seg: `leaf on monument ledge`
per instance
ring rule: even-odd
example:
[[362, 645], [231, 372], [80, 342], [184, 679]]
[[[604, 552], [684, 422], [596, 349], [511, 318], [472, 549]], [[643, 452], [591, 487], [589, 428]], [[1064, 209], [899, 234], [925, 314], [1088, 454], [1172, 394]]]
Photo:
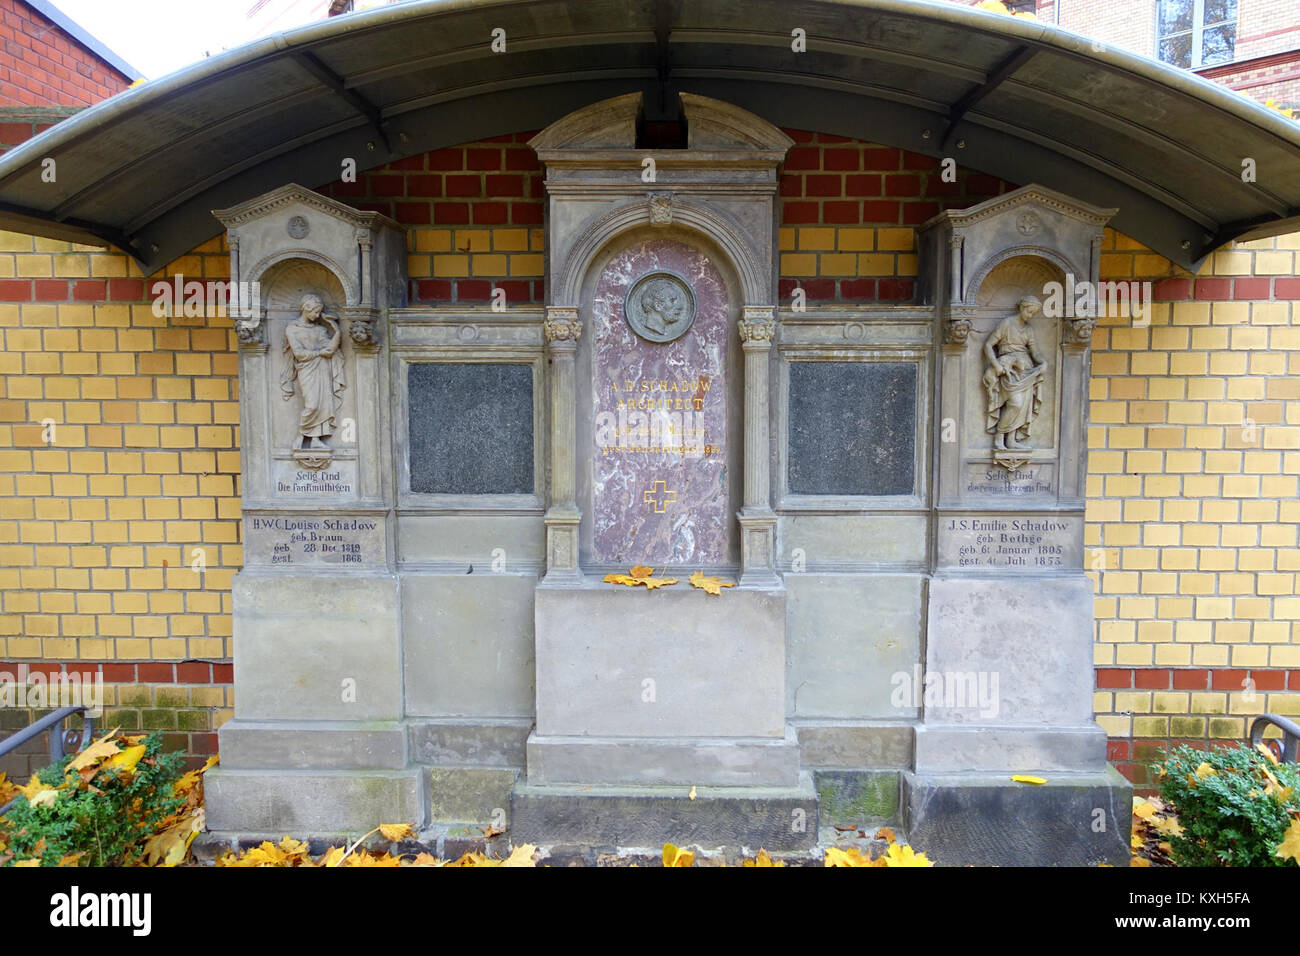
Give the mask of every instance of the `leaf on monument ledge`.
[[1015, 782], [1033, 785], [1042, 785], [1047, 783], [1046, 779], [1040, 777], [1019, 774], [1010, 777]]
[[689, 583], [695, 588], [704, 590], [710, 595], [720, 595], [722, 588], [736, 587], [735, 582], [725, 582], [718, 578], [705, 576], [702, 571], [695, 571], [689, 579]]
[[875, 834], [875, 839], [884, 839], [891, 844], [896, 842], [896, 834], [894, 830], [888, 826], [884, 826], [879, 828]]
[[785, 861], [774, 861], [764, 847], [760, 849], [757, 855], [754, 859], [744, 859], [742, 866], [746, 868], [767, 868], [786, 867]]
[[693, 801], [697, 798], [697, 794], [696, 787], [692, 785], [688, 795], [688, 798]]
[[509, 856], [499, 864], [503, 867], [534, 867], [534, 862], [533, 858], [537, 848], [535, 844], [522, 844], [513, 848]]
[[643, 585], [649, 590], [680, 583], [674, 578], [652, 578], [653, 568], [637, 565], [630, 569], [631, 574], [609, 574], [604, 577], [603, 582], [632, 587]]
[[873, 861], [870, 856], [855, 848], [842, 849], [835, 847], [828, 847], [824, 854], [824, 867], [863, 867], [882, 866], [887, 865], [882, 862]]
[[894, 867], [933, 867], [933, 862], [923, 853], [917, 853], [909, 846], [891, 843], [886, 854], [880, 858], [885, 866]]

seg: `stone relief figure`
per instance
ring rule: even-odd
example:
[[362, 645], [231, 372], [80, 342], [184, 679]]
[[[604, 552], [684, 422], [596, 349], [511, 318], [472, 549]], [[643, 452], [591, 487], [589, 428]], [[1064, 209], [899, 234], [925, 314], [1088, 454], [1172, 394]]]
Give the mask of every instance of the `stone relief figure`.
[[326, 449], [330, 446], [324, 441], [335, 431], [335, 420], [342, 403], [341, 393], [345, 386], [343, 356], [340, 347], [341, 337], [338, 323], [325, 315], [322, 300], [317, 295], [310, 294], [302, 296], [299, 318], [288, 326], [285, 333], [284, 366], [281, 378], [281, 388], [286, 402], [295, 394], [295, 387], [303, 399], [299, 428], [302, 449]]
[[994, 435], [994, 452], [1030, 451], [1027, 443], [1031, 425], [1041, 410], [1043, 378], [1047, 366], [1037, 344], [1029, 321], [1042, 310], [1038, 298], [1027, 296], [1018, 301], [1017, 313], [1002, 320], [986, 340], [983, 350], [988, 365], [981, 381], [987, 395], [986, 431]]
[[686, 303], [674, 283], [666, 279], [657, 279], [648, 284], [640, 297], [640, 303], [643, 311], [645, 327], [658, 334], [670, 334], [685, 315]]

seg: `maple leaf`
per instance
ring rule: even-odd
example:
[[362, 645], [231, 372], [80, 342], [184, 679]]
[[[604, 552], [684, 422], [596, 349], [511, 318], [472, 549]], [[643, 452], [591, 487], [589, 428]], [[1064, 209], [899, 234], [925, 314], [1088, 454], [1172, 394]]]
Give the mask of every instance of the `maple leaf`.
[[924, 853], [917, 853], [909, 846], [901, 846], [895, 843], [891, 843], [886, 854], [881, 858], [886, 866], [895, 867], [933, 867], [933, 862], [928, 859]]
[[1134, 797], [1132, 813], [1136, 817], [1142, 819], [1151, 819], [1155, 814], [1155, 807], [1148, 803], [1140, 797]]
[[1292, 820], [1284, 836], [1283, 841], [1279, 844], [1275, 855], [1280, 858], [1289, 859], [1300, 864], [1300, 817]]
[[653, 568], [639, 565], [633, 567], [630, 574], [607, 574], [603, 579], [604, 583], [609, 583], [632, 587], [643, 586], [650, 590], [679, 583], [677, 578], [652, 578]]
[[1255, 744], [1255, 749], [1265, 756], [1274, 766], [1278, 766], [1278, 760], [1270, 747], [1263, 743]]
[[59, 793], [59, 789], [49, 789], [47, 788], [40, 791], [34, 796], [28, 798], [28, 802], [33, 808], [48, 805], [52, 805], [57, 800]]
[[711, 595], [720, 595], [722, 588], [736, 587], [735, 582], [723, 582], [720, 578], [706, 576], [700, 571], [696, 571], [689, 577], [689, 583], [695, 588], [704, 590]]
[[57, 864], [59, 868], [68, 867], [77, 867], [81, 858], [85, 855], [86, 851], [77, 851], [79, 852], [67, 854], [60, 858]]
[[1151, 821], [1153, 827], [1159, 835], [1168, 836], [1182, 836], [1183, 830], [1176, 817], [1158, 817]]
[[856, 848], [843, 849], [835, 847], [829, 847], [825, 850], [824, 859], [824, 867], [869, 867], [877, 865], [870, 857], [864, 854]]
[[879, 828], [875, 834], [875, 839], [885, 839], [888, 843], [892, 843], [896, 842], [896, 833], [892, 828], [885, 826]]
[[437, 867], [442, 865], [442, 862], [427, 852], [422, 852], [416, 855], [409, 865], [417, 867], [423, 867], [428, 866]]
[[530, 867], [534, 866], [533, 856], [537, 849], [536, 844], [523, 844], [513, 848], [509, 856], [500, 863], [501, 867]]
[[1199, 779], [1204, 779], [1210, 776], [1217, 775], [1217, 771], [1207, 762], [1203, 762], [1195, 769], [1195, 776]]
[[109, 740], [117, 733], [116, 729], [88, 746], [69, 762], [68, 771], [79, 772], [105, 758], [115, 756], [119, 751], [117, 744]]
[[9, 780], [4, 772], [0, 772], [0, 805], [7, 803], [19, 793], [19, 788], [16, 784]]
[[415, 837], [415, 833], [410, 824], [381, 824], [378, 829], [385, 838], [391, 841], [398, 841]]
[[649, 590], [653, 590], [660, 587], [670, 586], [679, 583], [679, 579], [673, 578], [645, 578], [643, 579], [638, 579], [638, 583], [643, 584]]
[[1130, 866], [1140, 868], [1152, 866], [1150, 860], [1144, 857], [1134, 855], [1130, 860]]
[[752, 868], [766, 868], [785, 867], [785, 861], [774, 861], [764, 848], [760, 848], [757, 855], [753, 860], [747, 859], [742, 863], [743, 867]]
[[121, 770], [129, 774], [134, 772], [136, 766], [143, 757], [147, 748], [143, 745], [137, 745], [118, 752], [107, 761], [101, 769], [108, 770]]
[[662, 850], [663, 867], [689, 867], [693, 864], [695, 857], [694, 852], [682, 849], [670, 843], [666, 843]]
[[653, 575], [653, 568], [641, 565], [636, 565], [630, 569], [630, 575], [634, 578], [647, 578]]
[[332, 846], [321, 856], [317, 864], [320, 867], [338, 867], [346, 852], [344, 847]]

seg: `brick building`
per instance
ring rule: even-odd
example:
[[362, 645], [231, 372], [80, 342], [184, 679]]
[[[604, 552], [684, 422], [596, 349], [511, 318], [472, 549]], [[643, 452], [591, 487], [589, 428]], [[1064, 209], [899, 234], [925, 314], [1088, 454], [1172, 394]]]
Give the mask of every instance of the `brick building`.
[[[15, 219], [0, 237], [0, 656], [4, 669], [97, 669], [108, 683], [108, 724], [167, 733], [169, 744], [200, 756], [216, 751], [216, 730], [233, 715], [231, 578], [242, 568], [238, 338], [228, 316], [155, 314], [151, 284], [177, 274], [204, 280], [229, 279], [231, 250], [213, 222], [200, 240], [166, 254], [176, 236], [196, 237], [192, 224], [146, 236], [147, 216], [119, 217], [139, 241], [127, 251], [91, 244], [94, 217], [66, 226], [85, 184], [53, 200], [31, 199], [28, 235]], [[1147, 782], [1141, 762], [1169, 742], [1236, 742], [1256, 713], [1300, 714], [1300, 365], [1300, 232], [1207, 240], [1194, 261], [1154, 231], [1140, 240], [1128, 226], [1107, 229], [1099, 253], [1102, 279], [1152, 282], [1156, 299], [1147, 325], [1108, 315], [1093, 334], [1089, 401], [1086, 568], [1096, 584], [1095, 712], [1110, 737], [1110, 757], [1137, 783]], [[1029, 183], [984, 153], [948, 181], [941, 173], [942, 154], [917, 136], [871, 142], [827, 106], [803, 123], [779, 123], [794, 142], [779, 176], [779, 296], [783, 310], [797, 288], [819, 306], [885, 308], [916, 300], [916, 228], [942, 210], [966, 207]], [[352, 183], [303, 170], [306, 185], [359, 209], [381, 212], [406, 227], [410, 301], [434, 307], [486, 309], [498, 289], [514, 307], [537, 310], [546, 300], [542, 168], [526, 142], [542, 123], [523, 112], [486, 134], [462, 115], [460, 139], [417, 149], [387, 123], [361, 127], [346, 155], [383, 156], [381, 137], [392, 135], [392, 158], [371, 162]], [[1197, 71], [1249, 96], [1295, 102], [1297, 29], [1287, 3], [1241, 0], [1235, 59]], [[1037, 18], [1142, 53], [1156, 49], [1156, 3], [1116, 4], [1039, 0]], [[125, 87], [129, 73], [100, 63], [100, 94]], [[1295, 162], [1300, 140], [1267, 127], [1278, 138], [1277, 162]], [[93, 90], [56, 72], [70, 104]], [[1273, 220], [1294, 220], [1295, 201], [1275, 198]], [[4, 727], [25, 724], [31, 714], [3, 709]], [[0, 169], [0, 177], [20, 175], [29, 154]], [[971, 22], [973, 31], [1012, 30], [990, 19]], [[3, 0], [5, 25], [28, 4]]]

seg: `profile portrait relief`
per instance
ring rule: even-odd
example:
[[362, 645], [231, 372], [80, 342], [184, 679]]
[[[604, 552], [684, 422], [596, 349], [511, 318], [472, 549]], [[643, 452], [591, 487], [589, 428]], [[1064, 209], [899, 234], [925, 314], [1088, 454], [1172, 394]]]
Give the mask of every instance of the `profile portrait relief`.
[[694, 322], [696, 310], [694, 293], [683, 279], [671, 273], [655, 272], [642, 277], [631, 287], [625, 303], [625, 316], [629, 325], [637, 335], [651, 342], [662, 343], [671, 342], [686, 333]]

